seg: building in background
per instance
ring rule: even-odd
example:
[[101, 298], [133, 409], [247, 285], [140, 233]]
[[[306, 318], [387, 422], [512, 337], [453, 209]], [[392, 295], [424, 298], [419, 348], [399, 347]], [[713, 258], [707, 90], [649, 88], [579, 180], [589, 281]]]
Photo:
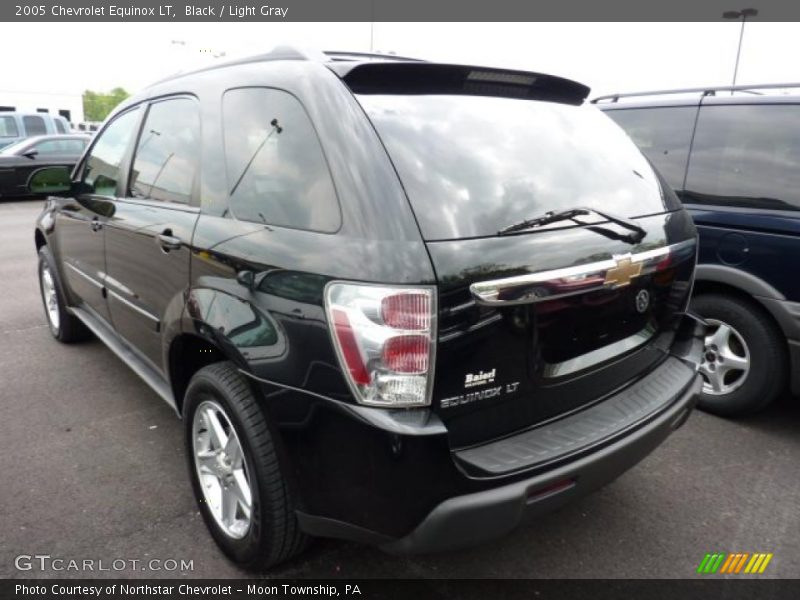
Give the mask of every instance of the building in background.
[[63, 117], [72, 123], [78, 123], [84, 120], [82, 93], [70, 93], [26, 91], [13, 91], [0, 89], [0, 111], [40, 112]]

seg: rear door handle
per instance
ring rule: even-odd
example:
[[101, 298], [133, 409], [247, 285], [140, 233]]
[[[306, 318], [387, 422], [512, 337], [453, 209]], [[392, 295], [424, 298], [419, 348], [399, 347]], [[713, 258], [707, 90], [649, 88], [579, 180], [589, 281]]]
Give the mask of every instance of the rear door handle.
[[180, 248], [182, 244], [181, 240], [178, 238], [173, 236], [171, 229], [165, 229], [162, 233], [157, 235], [158, 243], [165, 252], [169, 252], [171, 250], [176, 250]]

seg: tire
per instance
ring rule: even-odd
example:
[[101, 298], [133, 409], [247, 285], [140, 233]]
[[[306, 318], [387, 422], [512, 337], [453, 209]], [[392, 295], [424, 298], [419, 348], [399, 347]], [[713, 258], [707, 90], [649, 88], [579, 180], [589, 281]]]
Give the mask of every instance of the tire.
[[[294, 510], [294, 498], [265, 415], [245, 379], [229, 361], [203, 367], [192, 377], [185, 396], [184, 412], [186, 453], [194, 494], [204, 520], [218, 546], [235, 563], [248, 570], [262, 570], [278, 564], [300, 553], [307, 543], [307, 537], [300, 529]], [[230, 452], [219, 452], [219, 431], [209, 418], [215, 419], [221, 425], [222, 441], [239, 441], [240, 456], [229, 443]], [[248, 496], [249, 489], [249, 516], [246, 504]], [[225, 497], [234, 499], [226, 504]]]
[[45, 315], [49, 329], [54, 338], [63, 343], [71, 343], [85, 340], [91, 337], [91, 333], [79, 319], [67, 311], [62, 287], [58, 272], [55, 266], [55, 261], [48, 246], [44, 244], [39, 251], [38, 274], [40, 293], [45, 311]]
[[707, 336], [703, 364], [701, 369], [704, 379], [704, 387], [697, 402], [700, 409], [722, 416], [741, 416], [754, 413], [766, 407], [784, 390], [787, 376], [786, 342], [781, 332], [765, 311], [752, 302], [733, 296], [710, 293], [699, 295], [692, 300], [692, 310], [708, 321], [712, 328], [711, 335]]

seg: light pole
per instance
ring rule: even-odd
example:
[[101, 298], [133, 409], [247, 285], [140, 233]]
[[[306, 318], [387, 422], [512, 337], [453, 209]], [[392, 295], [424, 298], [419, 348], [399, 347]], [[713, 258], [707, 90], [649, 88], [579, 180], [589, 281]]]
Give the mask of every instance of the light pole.
[[[758, 13], [758, 9], [749, 8], [745, 8], [738, 11], [725, 11], [722, 16], [726, 19], [737, 20], [741, 18], [741, 26], [738, 46], [733, 77], [732, 85], [735, 86], [736, 82], [740, 57], [744, 30], [747, 17], [755, 17]], [[733, 90], [731, 90], [731, 95], [733, 95]]]

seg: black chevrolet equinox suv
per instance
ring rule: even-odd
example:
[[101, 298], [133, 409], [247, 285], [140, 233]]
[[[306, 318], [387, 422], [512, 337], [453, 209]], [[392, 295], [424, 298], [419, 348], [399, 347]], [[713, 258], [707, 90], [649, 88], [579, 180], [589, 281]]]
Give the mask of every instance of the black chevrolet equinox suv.
[[282, 47], [272, 53], [173, 77], [152, 85], [111, 114], [74, 170], [42, 169], [30, 178], [33, 191], [50, 194], [35, 230], [42, 295], [50, 330], [63, 343], [95, 334], [184, 418], [186, 455], [195, 498], [214, 538], [229, 558], [250, 569], [271, 566], [301, 551], [310, 535], [354, 540], [395, 552], [427, 552], [471, 544], [508, 532], [529, 516], [544, 513], [608, 482], [639, 461], [686, 420], [701, 384], [698, 371], [706, 324], [686, 314], [696, 259], [696, 230], [677, 198], [621, 129], [586, 101], [587, 86], [544, 74], [352, 54], [306, 53]]

